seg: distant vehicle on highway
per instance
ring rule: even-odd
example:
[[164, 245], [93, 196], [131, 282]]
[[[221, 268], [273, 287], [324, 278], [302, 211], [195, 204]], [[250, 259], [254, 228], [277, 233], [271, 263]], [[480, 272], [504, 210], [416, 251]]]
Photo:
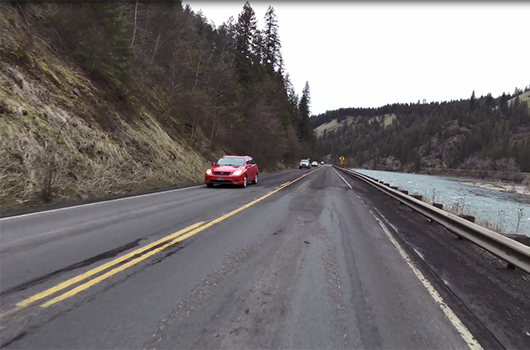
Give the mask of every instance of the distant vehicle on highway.
[[299, 164], [299, 169], [307, 168], [308, 170], [311, 166], [310, 165], [310, 163], [309, 159], [302, 159]]
[[321, 165], [324, 165], [325, 164], [324, 161], [321, 161]]
[[311, 165], [313, 167], [318, 167], [318, 162], [317, 161], [313, 161]]
[[253, 158], [249, 156], [241, 156], [225, 155], [216, 162], [212, 164], [210, 168], [206, 170], [205, 181], [207, 187], [212, 187], [216, 184], [224, 184], [237, 185], [245, 188], [249, 182], [256, 184], [258, 183], [258, 176], [259, 172], [258, 167]]

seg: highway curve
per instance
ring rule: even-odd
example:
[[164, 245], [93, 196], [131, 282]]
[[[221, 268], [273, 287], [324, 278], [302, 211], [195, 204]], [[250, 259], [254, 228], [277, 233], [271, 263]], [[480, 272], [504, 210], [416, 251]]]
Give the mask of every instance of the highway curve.
[[[451, 257], [444, 251], [433, 252], [432, 260], [418, 258], [406, 237], [409, 229], [416, 250], [430, 247], [437, 238], [415, 238], [424, 226], [432, 225], [390, 202], [331, 167], [325, 166], [308, 170], [291, 170], [263, 175], [258, 184], [242, 188], [200, 186], [0, 219], [1, 230], [0, 243], [1, 347], [12, 349], [210, 349], [217, 348], [376, 349], [519, 348], [530, 347], [530, 336], [524, 337], [529, 304], [523, 293], [518, 302], [522, 310], [518, 327], [511, 333], [508, 316], [499, 316], [498, 323], [477, 317], [477, 305], [466, 307], [465, 302], [473, 303], [473, 291], [462, 284], [456, 294], [435, 272], [444, 270], [444, 281], [461, 281], [470, 271], [450, 271], [440, 261]], [[495, 290], [500, 300], [487, 301], [500, 310], [503, 299], [495, 280], [475, 280], [484, 290]], [[521, 271], [509, 271], [515, 282], [512, 289], [517, 293], [530, 286]], [[497, 267], [493, 275], [508, 271]]]

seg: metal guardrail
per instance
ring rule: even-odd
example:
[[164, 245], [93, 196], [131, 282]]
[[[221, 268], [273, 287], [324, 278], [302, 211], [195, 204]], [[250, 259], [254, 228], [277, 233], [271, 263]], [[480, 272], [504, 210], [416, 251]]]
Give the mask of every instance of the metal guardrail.
[[335, 168], [344, 172], [369, 184], [430, 219], [444, 226], [449, 230], [458, 236], [464, 238], [486, 250], [507, 262], [509, 267], [517, 267], [530, 274], [530, 247], [507, 237], [466, 220], [460, 217], [417, 199], [412, 197], [392, 188], [388, 185], [380, 183], [376, 180], [368, 176], [343, 168], [334, 165]]

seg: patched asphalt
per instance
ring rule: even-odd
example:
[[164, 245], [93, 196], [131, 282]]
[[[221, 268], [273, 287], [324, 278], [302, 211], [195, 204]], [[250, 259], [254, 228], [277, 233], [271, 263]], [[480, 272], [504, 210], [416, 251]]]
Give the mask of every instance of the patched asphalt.
[[[220, 222], [49, 308], [43, 308], [37, 303], [0, 318], [1, 342], [5, 348], [72, 349], [258, 348], [339, 349], [364, 348], [465, 348], [466, 344], [459, 333], [382, 230], [363, 202], [379, 215], [416, 264], [480, 343], [487, 348], [530, 348], [530, 336], [522, 337], [529, 324], [528, 277], [519, 271], [507, 270], [496, 259], [438, 227], [363, 184], [346, 177], [353, 187], [349, 188], [331, 167], [326, 166]], [[2, 313], [13, 308], [17, 302], [197, 222], [214, 220], [261, 197], [311, 170], [292, 170], [262, 176], [258, 185], [250, 185], [245, 189], [199, 187], [0, 221], [2, 225], [0, 279]]]

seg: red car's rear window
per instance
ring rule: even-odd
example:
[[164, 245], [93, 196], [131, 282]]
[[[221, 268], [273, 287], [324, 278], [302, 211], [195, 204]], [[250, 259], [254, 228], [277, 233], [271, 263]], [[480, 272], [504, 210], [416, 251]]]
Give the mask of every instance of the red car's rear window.
[[230, 157], [223, 157], [218, 160], [216, 164], [219, 165], [225, 165], [230, 166], [228, 165], [237, 166], [244, 166], [245, 164], [245, 160], [244, 158]]

